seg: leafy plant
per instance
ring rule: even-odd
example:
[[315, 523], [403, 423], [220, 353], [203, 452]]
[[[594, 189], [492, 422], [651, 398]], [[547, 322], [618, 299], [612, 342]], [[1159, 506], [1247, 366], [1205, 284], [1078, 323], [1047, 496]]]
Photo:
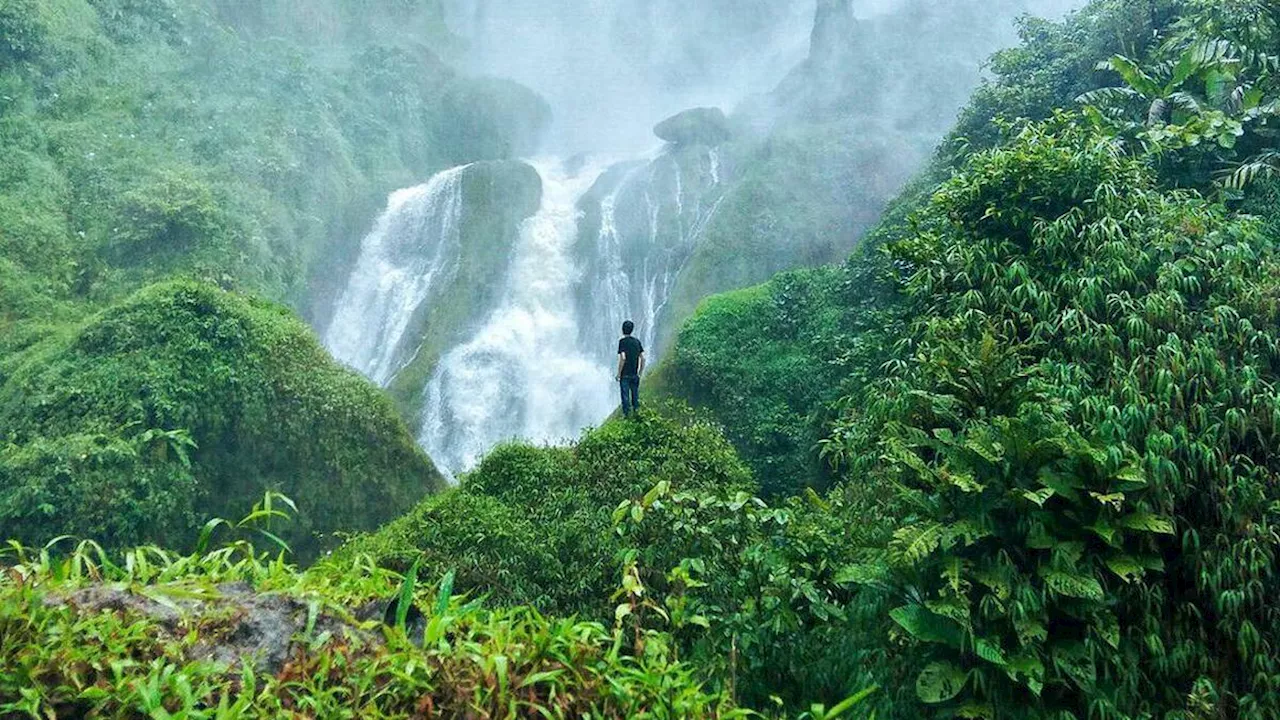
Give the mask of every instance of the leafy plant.
[[1014, 712], [1033, 717], [1121, 717], [1186, 712], [1209, 703], [1217, 713], [1258, 719], [1275, 713], [1268, 688], [1275, 669], [1275, 612], [1263, 601], [1277, 581], [1266, 565], [1277, 554], [1270, 450], [1274, 340], [1263, 330], [1276, 322], [1276, 305], [1269, 300], [1279, 265], [1271, 243], [1248, 221], [1228, 219], [1224, 210], [1189, 194], [1159, 192], [1147, 168], [1067, 115], [1025, 128], [1005, 147], [980, 153], [936, 193], [913, 234], [890, 245], [913, 324], [883, 382], [851, 400], [826, 449], [848, 469], [845, 493], [854, 507], [866, 507], [877, 494], [891, 493], [896, 527], [883, 555], [852, 566], [842, 575], [854, 584], [888, 585], [900, 600], [892, 615], [899, 639], [916, 649], [917, 695], [940, 716], [1002, 717]]

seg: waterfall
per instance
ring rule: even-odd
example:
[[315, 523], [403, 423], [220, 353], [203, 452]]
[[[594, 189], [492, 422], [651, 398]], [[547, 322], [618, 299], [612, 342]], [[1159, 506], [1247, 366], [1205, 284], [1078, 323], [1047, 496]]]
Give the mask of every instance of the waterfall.
[[582, 347], [574, 292], [581, 279], [573, 253], [580, 213], [577, 204], [607, 166], [593, 159], [571, 172], [561, 160], [533, 161], [544, 183], [541, 209], [522, 224], [501, 299], [472, 338], [443, 355], [426, 389], [421, 443], [441, 469], [454, 473], [471, 468], [492, 446], [506, 439], [519, 438], [536, 442], [554, 442], [571, 438], [608, 415], [616, 404], [611, 348]]
[[416, 309], [429, 298], [433, 288], [457, 269], [457, 254], [460, 237], [459, 219], [462, 208], [462, 176], [468, 165], [440, 172], [423, 185], [394, 192], [372, 231], [364, 238], [357, 264], [337, 305], [336, 311], [323, 340], [335, 357], [381, 385], [386, 385], [400, 368], [406, 329]]
[[[423, 330], [420, 318], [436, 303], [457, 302], [458, 285], [477, 269], [462, 267], [464, 226], [469, 239], [481, 208], [463, 190], [468, 165], [441, 172], [422, 185], [393, 193], [371, 232], [363, 239], [359, 257], [323, 340], [336, 357], [384, 387], [393, 384], [402, 368], [419, 360], [431, 369], [420, 395], [419, 442], [446, 475], [467, 471], [496, 444], [510, 438], [542, 443], [568, 440], [607, 417], [617, 406], [614, 346], [622, 320], [633, 319], [653, 362], [658, 328], [679, 274], [723, 198], [717, 152], [678, 156], [666, 150], [615, 166], [601, 157], [570, 161], [538, 160], [530, 163], [541, 178], [542, 194], [538, 211], [510, 230], [514, 242], [503, 266], [492, 270], [489, 300], [469, 309], [470, 325]], [[579, 223], [597, 202], [599, 226], [580, 239]], [[422, 362], [417, 349], [433, 341], [439, 355]], [[451, 339], [441, 344], [440, 332], [451, 332]]]

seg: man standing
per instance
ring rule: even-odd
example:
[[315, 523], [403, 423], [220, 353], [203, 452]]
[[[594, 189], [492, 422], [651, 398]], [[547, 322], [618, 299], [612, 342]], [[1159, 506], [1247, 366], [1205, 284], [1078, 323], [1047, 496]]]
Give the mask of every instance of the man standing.
[[634, 323], [628, 319], [622, 326], [623, 337], [618, 342], [618, 367], [616, 377], [621, 389], [622, 409], [624, 417], [629, 416], [639, 408], [638, 398], [640, 377], [645, 365], [643, 344], [633, 336]]

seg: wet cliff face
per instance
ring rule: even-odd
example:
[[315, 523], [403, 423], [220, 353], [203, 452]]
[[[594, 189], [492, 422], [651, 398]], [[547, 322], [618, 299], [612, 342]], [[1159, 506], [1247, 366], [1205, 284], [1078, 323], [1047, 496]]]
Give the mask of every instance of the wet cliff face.
[[611, 170], [584, 200], [584, 235], [578, 241], [580, 258], [594, 284], [581, 289], [583, 308], [598, 306], [603, 296], [624, 310], [592, 317], [595, 324], [612, 329], [625, 313], [638, 320], [659, 356], [679, 325], [707, 295], [760, 283], [782, 270], [839, 261], [846, 257], [886, 204], [927, 159], [980, 78], [980, 66], [989, 53], [1014, 36], [1013, 19], [1022, 12], [1059, 12], [1069, 4], [1056, 0], [998, 0], [994, 3], [904, 1], [854, 4], [851, 0], [819, 0], [814, 11], [807, 56], [768, 93], [745, 99], [732, 114], [726, 129], [699, 133], [694, 110], [658, 124], [658, 134], [670, 143], [655, 155]]
[[494, 161], [461, 166], [438, 173], [424, 184], [392, 193], [385, 209], [361, 244], [359, 257], [335, 305], [335, 312], [324, 333], [325, 344], [336, 357], [390, 390], [406, 418], [416, 427], [423, 389], [442, 352], [463, 340], [495, 302], [519, 235], [520, 224], [538, 208], [542, 192], [539, 174], [524, 162]]

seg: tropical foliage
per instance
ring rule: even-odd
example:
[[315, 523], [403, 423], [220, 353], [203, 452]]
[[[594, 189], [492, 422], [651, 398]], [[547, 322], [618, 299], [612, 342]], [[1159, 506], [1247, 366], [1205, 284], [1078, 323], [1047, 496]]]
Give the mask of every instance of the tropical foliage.
[[895, 520], [884, 558], [892, 591], [904, 601], [891, 615], [902, 633], [923, 645], [919, 698], [970, 716], [999, 716], [1020, 705], [1032, 713], [1124, 717], [1181, 712], [1192, 718], [1201, 704], [1235, 717], [1274, 716], [1277, 616], [1265, 598], [1277, 590], [1272, 566], [1280, 541], [1273, 529], [1280, 503], [1272, 477], [1273, 394], [1277, 307], [1270, 298], [1278, 269], [1273, 246], [1250, 221], [1233, 220], [1196, 196], [1159, 192], [1142, 163], [1123, 156], [1114, 140], [1089, 133], [1065, 115], [1050, 125], [1028, 127], [1009, 146], [977, 155], [963, 173], [940, 189], [922, 220], [930, 229], [887, 249], [904, 266], [904, 296], [915, 318], [896, 369], [836, 427], [826, 451], [850, 466], [849, 494], [894, 492]]
[[[116, 555], [85, 542], [63, 554], [12, 547], [5, 552], [0, 592], [0, 713], [17, 717], [138, 716], [176, 718], [274, 718], [285, 716], [404, 718], [429, 716], [466, 717], [734, 718], [746, 716], [725, 696], [702, 689], [692, 668], [675, 661], [662, 635], [653, 632], [643, 654], [623, 653], [619, 635], [596, 622], [547, 619], [530, 608], [490, 611], [451, 594], [448, 578], [431, 586], [412, 583], [366, 562], [302, 572], [278, 558], [274, 560], [242, 540], [188, 556], [147, 545]], [[278, 667], [260, 654], [218, 654], [219, 644], [232, 645], [238, 634], [279, 650]], [[372, 608], [425, 608], [408, 621], [409, 612], [356, 617], [372, 601]]]
[[[247, 715], [733, 717], [753, 711], [827, 718], [874, 712], [878, 718], [1131, 718], [1268, 720], [1280, 716], [1280, 394], [1280, 183], [1273, 177], [1280, 23], [1274, 4], [1260, 0], [1100, 0], [1062, 23], [1024, 22], [1022, 46], [1000, 54], [951, 139], [845, 265], [795, 273], [702, 304], [656, 378], [664, 392], [690, 400], [632, 420], [613, 419], [566, 447], [501, 446], [451, 489], [300, 571], [253, 548], [281, 544], [281, 498], [269, 494], [244, 523], [200, 522], [202, 488], [243, 481], [242, 494], [292, 484], [302, 516], [335, 508], [388, 473], [425, 466], [382, 398], [320, 358], [312, 340], [273, 306], [188, 281], [158, 286], [83, 320], [78, 311], [132, 283], [63, 262], [71, 246], [121, 265], [173, 251], [174, 269], [243, 229], [216, 177], [171, 169], [112, 195], [132, 223], [109, 243], [77, 242], [60, 204], [85, 190], [46, 158], [54, 141], [34, 143], [4, 187], [22, 187], [34, 210], [3, 226], [22, 253], [0, 263], [9, 352], [0, 366], [0, 514], [32, 545], [42, 518], [68, 516], [67, 526], [91, 535], [159, 526], [171, 545], [196, 537], [194, 555], [154, 548], [117, 552], [63, 539], [39, 551], [16, 544], [0, 563], [0, 712], [208, 717]], [[17, 87], [38, 63], [73, 56], [83, 33], [104, 33], [112, 46], [165, 31], [186, 15], [110, 13], [111, 3], [56, 15], [13, 0], [0, 6], [0, 78]], [[211, 662], [207, 641], [235, 636], [238, 610], [278, 601], [298, 619], [286, 664]], [[103, 487], [116, 494], [120, 513], [86, 512]], [[0, 132], [27, 133], [32, 126], [14, 120]], [[357, 451], [371, 434], [386, 447]]]

